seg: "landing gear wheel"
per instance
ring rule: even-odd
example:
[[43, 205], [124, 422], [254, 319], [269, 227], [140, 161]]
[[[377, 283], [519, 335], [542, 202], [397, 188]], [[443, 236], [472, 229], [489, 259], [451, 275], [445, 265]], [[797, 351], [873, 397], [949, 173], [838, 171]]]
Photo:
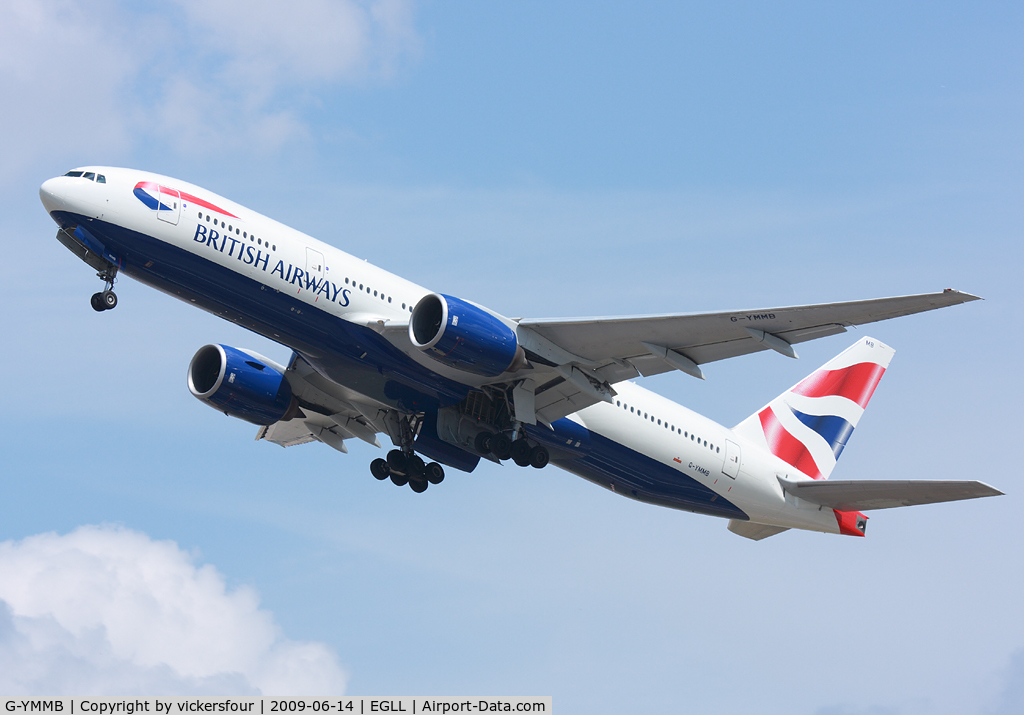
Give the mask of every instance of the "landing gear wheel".
[[532, 467], [540, 469], [544, 467], [549, 463], [550, 457], [548, 450], [545, 447], [538, 445], [531, 450], [529, 462]]
[[407, 463], [406, 470], [407, 474], [411, 480], [422, 480], [424, 475], [425, 467], [424, 461], [417, 455], [414, 454], [407, 457]]
[[426, 491], [429, 485], [426, 480], [411, 480], [409, 483], [410, 488], [416, 493], [422, 493]]
[[403, 473], [392, 471], [389, 476], [394, 485], [401, 487], [406, 485], [409, 481], [407, 476]]
[[371, 474], [378, 480], [384, 480], [388, 478], [390, 474], [390, 468], [385, 460], [380, 458], [377, 458], [372, 461], [370, 465]]
[[474, 444], [475, 450], [484, 455], [489, 454], [492, 450], [492, 440], [494, 436], [492, 433], [486, 431], [482, 431], [475, 436]]
[[530, 465], [531, 453], [531, 448], [526, 439], [518, 439], [513, 442], [510, 449], [511, 457], [518, 466], [524, 467]]
[[109, 310], [116, 307], [118, 300], [116, 294], [110, 290], [106, 290], [99, 295], [101, 295], [105, 310]]
[[508, 460], [511, 456], [511, 449], [512, 443], [509, 437], [502, 433], [494, 435], [490, 441], [491, 452], [500, 460]]
[[107, 309], [105, 305], [102, 293], [96, 293], [91, 296], [90, 301], [91, 306], [94, 310], [98, 312], [102, 312]]
[[444, 480], [445, 474], [442, 466], [435, 462], [431, 462], [426, 466], [424, 475], [428, 482], [435, 485], [439, 484]]
[[396, 449], [390, 451], [387, 455], [387, 464], [392, 475], [397, 472], [403, 475], [406, 474], [407, 468], [407, 458], [404, 452]]

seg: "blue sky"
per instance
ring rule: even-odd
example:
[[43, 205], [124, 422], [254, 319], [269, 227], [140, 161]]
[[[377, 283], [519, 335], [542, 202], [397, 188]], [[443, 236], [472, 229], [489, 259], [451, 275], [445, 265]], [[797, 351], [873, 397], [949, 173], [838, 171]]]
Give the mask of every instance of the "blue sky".
[[[152, 7], [116, 1], [15, 0], [0, 7], [1, 222], [7, 261], [2, 290], [5, 449], [0, 495], [0, 691], [85, 692], [339, 691], [355, 694], [551, 694], [560, 713], [615, 713], [648, 709], [824, 715], [1000, 714], [1019, 711], [1024, 674], [1018, 444], [1022, 229], [1024, 225], [1024, 12], [1018, 4], [864, 3], [856, 5], [721, 3], [701, 9], [672, 3], [451, 3], [257, 2], [170, 0]], [[834, 478], [979, 478], [1008, 492], [999, 499], [873, 513], [866, 540], [791, 532], [754, 544], [726, 532], [724, 521], [632, 503], [561, 471], [485, 466], [420, 495], [372, 480], [366, 466], [377, 451], [360, 443], [346, 456], [315, 444], [286, 450], [253, 441], [254, 429], [197, 403], [183, 379], [193, 351], [210, 341], [249, 347], [283, 361], [287, 350], [125, 279], [116, 311], [95, 315], [87, 301], [100, 282], [59, 244], [36, 194], [41, 181], [85, 162], [146, 168], [195, 182], [429, 287], [480, 302], [511, 316], [608, 315], [764, 307], [959, 288], [987, 299], [801, 346], [799, 362], [766, 353], [708, 366], [706, 383], [673, 373], [644, 384], [730, 426], [866, 333], [898, 351]]]

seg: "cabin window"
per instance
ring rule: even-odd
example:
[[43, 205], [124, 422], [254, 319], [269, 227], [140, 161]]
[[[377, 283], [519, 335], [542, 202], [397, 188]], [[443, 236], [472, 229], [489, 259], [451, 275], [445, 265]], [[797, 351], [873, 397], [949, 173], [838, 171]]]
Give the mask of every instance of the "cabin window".
[[630, 407], [630, 412], [633, 413], [634, 413], [634, 408], [632, 407]]
[[201, 219], [203, 218], [203, 214], [200, 212], [198, 212], [197, 215], [199, 219]]

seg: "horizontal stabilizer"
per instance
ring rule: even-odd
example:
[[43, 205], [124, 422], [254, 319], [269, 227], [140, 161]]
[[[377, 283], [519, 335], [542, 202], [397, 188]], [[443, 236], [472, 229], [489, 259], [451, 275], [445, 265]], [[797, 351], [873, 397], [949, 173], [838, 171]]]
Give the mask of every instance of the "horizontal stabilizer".
[[766, 538], [788, 530], [788, 527], [773, 526], [743, 521], [735, 519], [731, 519], [728, 524], [728, 529], [732, 532], [749, 539], [754, 540], [761, 540]]
[[841, 511], [863, 511], [953, 501], [1002, 495], [1000, 491], [979, 481], [920, 481], [898, 480], [860, 480], [826, 481], [813, 480], [793, 481], [779, 477], [779, 481], [786, 492], [811, 503]]

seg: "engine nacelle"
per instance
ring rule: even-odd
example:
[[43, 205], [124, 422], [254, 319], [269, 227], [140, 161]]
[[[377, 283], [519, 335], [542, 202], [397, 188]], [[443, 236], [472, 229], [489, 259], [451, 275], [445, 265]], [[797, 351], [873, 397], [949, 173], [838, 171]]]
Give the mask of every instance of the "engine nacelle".
[[281, 372], [267, 364], [265, 358], [228, 346], [211, 344], [200, 348], [191, 361], [188, 370], [188, 385], [192, 395], [222, 412], [258, 425], [270, 425], [282, 419], [293, 408], [294, 400], [290, 385]]
[[409, 335], [413, 345], [435, 360], [454, 368], [486, 377], [495, 377], [520, 364], [525, 365], [525, 356], [518, 344], [515, 332], [504, 322], [490, 313], [466, 301], [446, 295], [432, 293], [423, 297], [414, 308], [409, 325]]

